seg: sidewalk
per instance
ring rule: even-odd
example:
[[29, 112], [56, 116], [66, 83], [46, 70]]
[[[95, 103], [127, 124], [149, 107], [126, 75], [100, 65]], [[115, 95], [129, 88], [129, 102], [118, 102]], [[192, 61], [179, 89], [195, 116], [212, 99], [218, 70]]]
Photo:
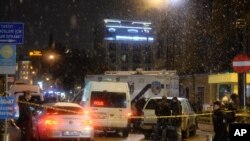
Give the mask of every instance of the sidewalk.
[[213, 132], [213, 125], [210, 123], [198, 123], [198, 129], [204, 131], [209, 132]]

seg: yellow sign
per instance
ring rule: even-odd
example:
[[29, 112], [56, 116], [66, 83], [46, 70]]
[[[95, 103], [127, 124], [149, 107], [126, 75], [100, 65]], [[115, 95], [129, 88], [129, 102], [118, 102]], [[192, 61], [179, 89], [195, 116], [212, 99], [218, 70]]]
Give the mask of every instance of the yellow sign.
[[42, 56], [42, 52], [40, 51], [30, 51], [29, 54], [29, 56]]

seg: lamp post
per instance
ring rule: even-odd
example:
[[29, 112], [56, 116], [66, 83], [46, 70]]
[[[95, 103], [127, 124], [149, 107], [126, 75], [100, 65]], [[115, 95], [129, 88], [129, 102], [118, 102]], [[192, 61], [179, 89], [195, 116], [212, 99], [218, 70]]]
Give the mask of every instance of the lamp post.
[[53, 83], [52, 82], [53, 78], [52, 80], [52, 75], [53, 71], [52, 70], [52, 66], [56, 58], [55, 55], [56, 54], [50, 53], [47, 55], [48, 64], [49, 62], [48, 71], [48, 77], [46, 79], [48, 83], [48, 88], [50, 88], [50, 87]]
[[54, 54], [50, 54], [48, 57], [49, 63], [49, 73], [51, 76], [51, 71], [52, 65], [55, 59], [55, 55]]
[[[238, 93], [240, 101], [240, 106], [244, 108], [245, 110], [246, 106], [246, 72], [242, 73], [238, 73]], [[238, 29], [238, 39], [240, 44], [239, 45], [239, 53], [244, 54], [248, 53], [246, 51], [246, 47], [244, 43], [244, 39], [243, 37], [245, 34], [246, 20], [244, 19], [237, 19], [236, 22], [236, 29]]]

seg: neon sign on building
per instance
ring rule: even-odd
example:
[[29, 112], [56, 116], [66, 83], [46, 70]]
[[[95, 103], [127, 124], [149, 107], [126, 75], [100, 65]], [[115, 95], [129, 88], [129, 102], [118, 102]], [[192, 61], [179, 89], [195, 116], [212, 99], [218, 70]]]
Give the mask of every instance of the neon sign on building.
[[104, 19], [106, 31], [105, 40], [113, 41], [134, 41], [149, 42], [153, 42], [154, 40], [152, 32], [151, 23], [149, 22], [142, 22], [132, 21], [120, 20], [108, 19]]

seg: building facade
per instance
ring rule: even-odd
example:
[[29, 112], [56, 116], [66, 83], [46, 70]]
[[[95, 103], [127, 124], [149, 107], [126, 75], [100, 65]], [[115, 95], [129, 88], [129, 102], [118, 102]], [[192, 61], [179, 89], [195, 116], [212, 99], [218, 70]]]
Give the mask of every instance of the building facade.
[[136, 70], [137, 68], [141, 68], [144, 70], [153, 70], [153, 52], [152, 47], [154, 39], [150, 22], [143, 22], [133, 21], [121, 20], [105, 19], [104, 21], [105, 25], [105, 29], [104, 46], [106, 50], [106, 58], [111, 70], [121, 70], [125, 71], [130, 70]]

